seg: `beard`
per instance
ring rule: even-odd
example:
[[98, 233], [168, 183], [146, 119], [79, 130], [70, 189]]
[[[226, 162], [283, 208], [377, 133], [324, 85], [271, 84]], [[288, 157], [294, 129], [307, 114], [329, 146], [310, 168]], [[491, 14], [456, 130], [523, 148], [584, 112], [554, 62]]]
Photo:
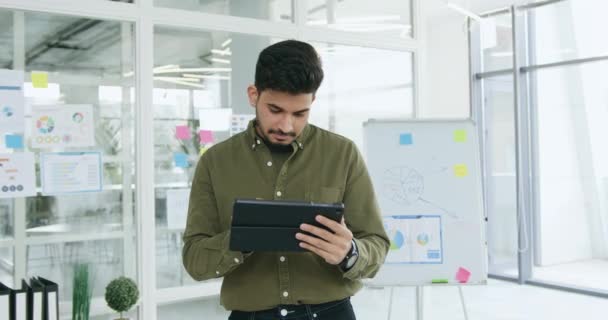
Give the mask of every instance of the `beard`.
[[276, 134], [293, 137], [294, 138], [296, 137], [296, 133], [292, 131], [286, 133], [279, 129], [267, 129], [263, 127], [260, 123], [259, 119], [260, 119], [258, 111], [256, 105], [256, 126], [260, 129], [255, 131], [260, 135], [262, 139], [268, 147], [273, 148], [279, 149], [288, 147], [290, 148], [292, 142], [282, 143], [275, 143], [271, 141], [269, 135], [272, 134]]

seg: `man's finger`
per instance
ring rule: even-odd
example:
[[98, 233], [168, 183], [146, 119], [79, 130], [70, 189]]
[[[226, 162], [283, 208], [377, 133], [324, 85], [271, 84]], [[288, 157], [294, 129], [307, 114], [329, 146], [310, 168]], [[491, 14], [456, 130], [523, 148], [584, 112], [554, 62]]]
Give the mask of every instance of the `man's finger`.
[[316, 254], [322, 258], [327, 262], [334, 265], [338, 263], [337, 261], [336, 263], [334, 256], [330, 253], [321, 249], [311, 245], [305, 242], [301, 242], [299, 247], [301, 247], [312, 252]]
[[304, 242], [328, 252], [335, 252], [337, 248], [333, 244], [321, 239], [301, 233], [297, 233], [296, 236], [297, 239]]
[[302, 224], [300, 228], [302, 230], [313, 234], [331, 243], [335, 243], [337, 239], [337, 236], [330, 232], [322, 228], [306, 224]]
[[348, 229], [343, 225], [342, 224], [325, 217], [321, 215], [317, 215], [315, 219], [316, 219], [316, 221], [326, 226], [336, 234], [341, 235], [347, 235], [348, 233]]

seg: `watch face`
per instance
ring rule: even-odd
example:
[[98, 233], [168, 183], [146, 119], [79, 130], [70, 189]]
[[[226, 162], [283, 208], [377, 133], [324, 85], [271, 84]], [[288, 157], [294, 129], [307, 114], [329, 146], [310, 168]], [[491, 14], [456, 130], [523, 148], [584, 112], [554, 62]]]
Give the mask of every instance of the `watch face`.
[[354, 255], [350, 257], [349, 258], [346, 264], [346, 268], [351, 268], [355, 263], [357, 261], [358, 255]]

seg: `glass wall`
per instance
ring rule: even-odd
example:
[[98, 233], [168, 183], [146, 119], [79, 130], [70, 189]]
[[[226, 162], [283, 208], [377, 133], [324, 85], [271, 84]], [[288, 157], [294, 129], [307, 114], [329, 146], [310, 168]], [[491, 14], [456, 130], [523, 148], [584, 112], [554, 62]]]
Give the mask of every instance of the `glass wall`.
[[320, 127], [345, 136], [354, 141], [361, 150], [363, 149], [363, 123], [370, 119], [397, 118], [408, 118], [412, 116], [413, 108], [413, 74], [412, 70], [413, 60], [411, 53], [370, 48], [338, 45], [317, 42], [315, 46], [322, 59], [325, 76], [324, 80], [317, 94], [310, 117], [310, 122]]
[[488, 234], [489, 272], [493, 274], [516, 278], [518, 274], [517, 261], [518, 257], [516, 193], [516, 183], [515, 130], [513, 83], [511, 75], [484, 79], [484, 110], [487, 127], [486, 139], [487, 145], [485, 154], [488, 171], [487, 182]]
[[608, 22], [604, 14], [608, 8], [608, 2], [591, 0], [569, 0], [542, 7], [530, 11], [534, 18], [532, 34], [536, 41], [534, 56], [537, 64], [542, 64], [603, 55], [608, 55], [608, 41], [599, 40], [596, 31], [608, 29]]
[[156, 215], [157, 287], [164, 288], [195, 283], [185, 271], [181, 261], [182, 236], [186, 223], [186, 213], [190, 186], [199, 157], [212, 145], [218, 143], [243, 130], [256, 113], [247, 100], [246, 87], [254, 82], [255, 65], [259, 51], [278, 40], [266, 37], [223, 32], [208, 32], [156, 27], [154, 36], [155, 46], [154, 92], [155, 172]]
[[[33, 155], [34, 165], [23, 168], [35, 174], [33, 197], [5, 198], [0, 201], [0, 239], [24, 239], [5, 248], [0, 248], [0, 277], [3, 282], [13, 284], [13, 276], [24, 277], [42, 276], [62, 284], [59, 296], [62, 304], [71, 300], [73, 269], [75, 264], [84, 263], [90, 266], [94, 298], [101, 298], [108, 283], [114, 278], [124, 275], [137, 280], [137, 266], [136, 223], [134, 211], [134, 104], [133, 83], [134, 57], [133, 24], [126, 23], [30, 12], [23, 13], [0, 9], [1, 68], [23, 71], [24, 124], [21, 129], [2, 127], [0, 131], [2, 138], [0, 152], [8, 158], [18, 155]], [[14, 57], [13, 51], [17, 43], [22, 43], [24, 55]]]
[[[608, 43], [595, 35], [595, 30], [606, 24], [602, 15], [608, 4], [595, 1], [570, 1], [566, 0], [542, 5], [532, 9], [518, 10], [516, 18], [521, 23], [515, 33], [523, 42], [517, 47], [519, 57], [530, 56], [531, 65], [523, 65], [524, 69], [517, 70], [519, 98], [517, 107], [513, 95], [513, 73], [502, 77], [485, 77], [481, 80], [484, 91], [478, 104], [485, 106], [485, 124], [487, 128], [486, 163], [488, 169], [488, 242], [490, 249], [490, 269], [493, 274], [511, 277], [518, 276], [520, 281], [546, 284], [594, 294], [608, 294], [608, 253], [608, 156], [604, 137], [608, 136], [605, 124], [608, 119], [608, 55]], [[515, 189], [516, 167], [513, 110], [523, 110], [518, 133], [531, 146], [521, 146], [520, 168], [527, 170], [521, 180], [524, 188], [530, 187], [531, 192], [522, 192], [522, 212], [517, 220]], [[524, 271], [519, 276], [515, 267]], [[518, 234], [523, 241], [518, 242]]]
[[[243, 130], [255, 113], [247, 101], [246, 87], [253, 82], [256, 61], [260, 50], [275, 42], [307, 34], [323, 60], [326, 76], [311, 113], [311, 123], [351, 138], [362, 149], [362, 124], [370, 118], [411, 118], [414, 102], [413, 54], [393, 39], [412, 37], [412, 6], [410, 1], [385, 1], [387, 6], [371, 6], [363, 1], [329, 1], [338, 19], [325, 23], [333, 32], [318, 38], [311, 27], [322, 26], [318, 19], [328, 16], [316, 1], [272, 1], [178, 1], [158, 0], [150, 1], [155, 7], [141, 6], [142, 11], [112, 12], [115, 7], [130, 8], [103, 0], [90, 0], [106, 20], [83, 17], [98, 16], [73, 1], [59, 1], [51, 9], [31, 0], [24, 0], [23, 5], [28, 11], [0, 10], [0, 69], [22, 72], [23, 78], [19, 85], [24, 95], [24, 125], [19, 131], [0, 126], [0, 154], [11, 156], [32, 154], [34, 163], [28, 171], [35, 173], [34, 192], [26, 197], [0, 197], [0, 281], [11, 286], [28, 277], [43, 276], [60, 283], [60, 309], [62, 317], [70, 317], [74, 268], [77, 263], [89, 263], [93, 288], [92, 319], [108, 318], [110, 311], [103, 300], [105, 286], [114, 278], [124, 275], [136, 280], [141, 291], [141, 304], [127, 315], [133, 318], [172, 318], [176, 310], [192, 310], [191, 315], [216, 311], [215, 316], [225, 318], [226, 313], [217, 300], [219, 293], [217, 280], [198, 284], [183, 270], [181, 252], [190, 184], [199, 156], [212, 146]], [[159, 12], [189, 18], [199, 15], [242, 26], [242, 33], [197, 29], [193, 21], [180, 26], [156, 25], [152, 17]], [[352, 39], [344, 46], [342, 36], [354, 32], [369, 33], [376, 37], [375, 43], [394, 50], [364, 47], [367, 41]], [[153, 149], [153, 172], [137, 172], [136, 159]], [[152, 121], [135, 122], [146, 117], [136, 112], [136, 92], [152, 106], [141, 105], [141, 110], [152, 112]], [[155, 182], [152, 189], [136, 187], [136, 172]], [[153, 144], [136, 144], [135, 138], [153, 131]], [[135, 29], [151, 24], [154, 32], [135, 39]], [[142, 257], [155, 261], [155, 273], [140, 265]], [[147, 80], [142, 68], [152, 58], [152, 78]], [[141, 44], [140, 61], [134, 58], [135, 44]], [[137, 242], [153, 233], [154, 243]], [[153, 204], [138, 200], [152, 195], [154, 191]], [[142, 291], [153, 281], [156, 292]], [[155, 228], [143, 229], [153, 219]], [[151, 79], [153, 83], [152, 91], [145, 89]], [[303, 21], [303, 25], [295, 28], [295, 20]], [[171, 301], [160, 301], [160, 297], [170, 297]], [[12, 112], [1, 110], [4, 117]], [[61, 179], [72, 173], [71, 180]]]
[[381, 6], [377, 2], [362, 0], [352, 0], [348, 1], [338, 0], [307, 0], [307, 17], [306, 24], [310, 26], [316, 26], [329, 28], [335, 30], [401, 38], [410, 38], [412, 35], [412, 0], [395, 0], [383, 1]]
[[293, 22], [294, 11], [293, 1], [255, 0], [257, 1], [245, 0], [154, 0], [154, 4], [159, 7], [163, 7], [195, 11], [201, 11], [207, 13], [227, 15], [250, 18], [254, 18], [258, 19], [289, 23]]

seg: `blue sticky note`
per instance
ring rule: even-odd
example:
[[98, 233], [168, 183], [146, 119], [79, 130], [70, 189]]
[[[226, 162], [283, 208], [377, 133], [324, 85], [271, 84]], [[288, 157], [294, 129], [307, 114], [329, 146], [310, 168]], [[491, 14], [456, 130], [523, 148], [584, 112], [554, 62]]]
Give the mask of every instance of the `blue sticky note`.
[[5, 143], [7, 148], [18, 149], [23, 149], [23, 137], [20, 135], [15, 135], [7, 134], [9, 135], [5, 135]]
[[407, 133], [405, 134], [400, 134], [400, 145], [412, 145], [413, 143], [413, 138], [411, 133]]
[[184, 153], [174, 153], [174, 162], [176, 167], [186, 168], [189, 167], [188, 160], [188, 156]]

